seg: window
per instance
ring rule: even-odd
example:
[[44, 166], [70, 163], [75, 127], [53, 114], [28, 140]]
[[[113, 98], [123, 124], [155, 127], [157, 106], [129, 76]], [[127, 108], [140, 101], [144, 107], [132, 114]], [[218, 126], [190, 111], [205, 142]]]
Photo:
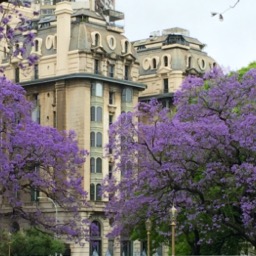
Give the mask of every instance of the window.
[[109, 115], [109, 126], [112, 125], [113, 121], [113, 115]]
[[34, 67], [34, 79], [38, 79], [39, 77], [39, 75], [38, 64], [35, 64]]
[[91, 132], [90, 135], [90, 141], [91, 147], [95, 147], [95, 132]]
[[108, 69], [109, 77], [114, 77], [114, 75], [115, 65], [111, 64], [109, 64]]
[[102, 159], [98, 157], [96, 161], [96, 172], [98, 173], [102, 173]]
[[124, 79], [127, 80], [129, 80], [129, 66], [127, 65], [125, 65], [124, 75]]
[[91, 89], [91, 94], [92, 96], [101, 97], [103, 96], [103, 85], [101, 83], [97, 82], [98, 83], [93, 83]]
[[38, 52], [39, 50], [39, 41], [37, 40], [35, 40], [35, 51]]
[[168, 64], [169, 61], [167, 56], [164, 56], [164, 66], [167, 67], [169, 66], [169, 62]]
[[99, 222], [97, 221], [93, 221], [90, 228], [90, 255], [95, 255], [99, 256], [103, 255], [101, 253], [101, 226]]
[[94, 72], [95, 74], [99, 74], [100, 72], [100, 61], [97, 59], [95, 59], [94, 62]]
[[99, 46], [100, 44], [100, 36], [97, 32], [95, 35], [95, 46]]
[[96, 187], [96, 201], [101, 201], [101, 184], [97, 184]]
[[102, 133], [98, 132], [97, 131], [96, 140], [96, 147], [102, 147]]
[[[39, 191], [36, 187], [32, 186], [31, 189], [31, 201], [33, 202], [37, 202], [38, 200], [39, 195]], [[35, 173], [39, 172], [39, 166], [35, 166], [32, 170], [32, 172], [36, 172]]]
[[169, 82], [167, 78], [163, 80], [163, 88], [164, 86], [163, 91], [164, 93], [168, 93], [169, 91]]
[[122, 102], [130, 102], [128, 103], [132, 102], [132, 89], [130, 88], [124, 88], [122, 92]]
[[111, 179], [113, 175], [113, 164], [111, 163], [109, 163], [109, 167], [108, 174], [109, 179]]
[[16, 67], [15, 70], [15, 81], [16, 83], [20, 82], [20, 71], [18, 67]]
[[102, 133], [100, 132], [94, 133], [96, 132], [91, 132], [90, 134], [91, 138], [90, 139], [91, 147], [96, 147], [94, 146], [98, 147], [102, 147]]
[[96, 158], [92, 157], [90, 159], [90, 171], [91, 173], [95, 173], [95, 159]]
[[109, 104], [112, 105], [114, 104], [115, 94], [115, 92], [109, 92]]
[[93, 201], [94, 201], [95, 197], [95, 186], [92, 182], [92, 184], [90, 184], [90, 200]]
[[90, 171], [91, 173], [95, 173], [95, 169], [96, 171], [96, 173], [102, 173], [102, 159], [98, 157], [95, 162], [95, 158], [93, 156], [90, 160]]
[[128, 256], [133, 255], [133, 249], [132, 242], [128, 240], [121, 240], [121, 256]]
[[192, 61], [192, 57], [190, 56], [188, 56], [187, 61], [187, 67], [190, 68], [191, 68]]
[[96, 107], [92, 106], [91, 109], [91, 121], [98, 122], [102, 122], [102, 108], [100, 107]]
[[39, 191], [35, 188], [31, 188], [31, 201], [33, 202], [37, 202], [38, 200], [39, 195]]
[[31, 106], [33, 106], [32, 111], [32, 116], [31, 116], [33, 121], [36, 123], [40, 124], [40, 110], [39, 99], [38, 94], [34, 94], [33, 96], [33, 100], [32, 101], [33, 105]]
[[154, 57], [152, 60], [152, 65], [153, 69], [156, 69], [157, 65], [156, 59]]
[[129, 43], [128, 41], [125, 41], [124, 48], [124, 52], [127, 53], [128, 53]]

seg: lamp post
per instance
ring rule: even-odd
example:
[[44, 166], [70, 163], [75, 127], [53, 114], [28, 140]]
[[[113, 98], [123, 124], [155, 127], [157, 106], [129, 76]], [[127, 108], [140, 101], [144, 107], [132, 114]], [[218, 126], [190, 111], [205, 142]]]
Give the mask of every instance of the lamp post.
[[176, 224], [177, 210], [174, 206], [174, 204], [170, 210], [171, 224], [171, 234], [172, 232], [171, 239], [172, 255], [173, 256], [175, 256], [175, 228]]
[[8, 236], [8, 256], [11, 256], [11, 234], [9, 231]]
[[52, 199], [49, 197], [38, 197], [38, 199], [46, 199], [52, 203], [54, 205], [55, 209], [55, 224], [57, 227], [58, 215], [58, 209], [56, 204], [53, 199]]
[[150, 234], [152, 226], [152, 223], [150, 219], [148, 218], [145, 223], [146, 227], [147, 235], [147, 255], [150, 256]]

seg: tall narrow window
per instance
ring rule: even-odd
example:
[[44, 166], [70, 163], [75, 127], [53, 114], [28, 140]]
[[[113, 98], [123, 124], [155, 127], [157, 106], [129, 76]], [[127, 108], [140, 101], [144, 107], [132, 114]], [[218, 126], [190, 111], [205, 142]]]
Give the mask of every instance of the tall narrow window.
[[57, 128], [57, 118], [56, 111], [53, 111], [53, 127], [56, 128]]
[[102, 147], [102, 133], [98, 132], [97, 131], [96, 140], [96, 147]]
[[132, 102], [132, 89], [130, 88], [124, 88], [122, 92], [122, 102], [130, 102], [128, 103]]
[[33, 97], [33, 101], [32, 116], [32, 120], [36, 123], [40, 123], [40, 110], [39, 99], [38, 94], [34, 94]]
[[90, 200], [93, 201], [95, 200], [95, 186], [92, 182], [90, 185]]
[[95, 255], [100, 256], [102, 255], [101, 242], [101, 226], [99, 222], [97, 221], [93, 221], [91, 225], [90, 232], [90, 254], [88, 255]]
[[124, 70], [124, 78], [125, 80], [129, 80], [129, 66], [127, 65], [125, 65]]
[[90, 135], [90, 141], [91, 147], [95, 147], [95, 132], [91, 132]]
[[101, 201], [101, 193], [102, 195], [101, 188], [101, 184], [97, 184], [96, 187], [96, 199], [97, 201]]
[[95, 158], [91, 157], [90, 160], [90, 172], [93, 173], [95, 172]]
[[133, 251], [132, 242], [128, 240], [122, 240], [121, 243], [121, 255], [133, 255]]
[[[37, 202], [38, 200], [39, 194], [39, 190], [34, 186], [32, 186], [31, 189], [31, 201], [33, 202]], [[39, 166], [35, 166], [32, 170], [33, 171], [36, 173], [38, 173], [40, 169]]]
[[109, 126], [112, 125], [113, 121], [113, 115], [109, 115]]
[[101, 107], [97, 107], [96, 120], [98, 122], [102, 122], [102, 108]]
[[115, 92], [111, 92], [110, 90], [109, 95], [109, 104], [112, 105], [114, 104]]
[[190, 68], [192, 67], [192, 57], [190, 56], [188, 56], [187, 61], [187, 67]]
[[35, 42], [35, 52], [38, 52], [39, 50], [39, 41], [37, 40], [35, 40], [34, 44]]
[[95, 46], [99, 46], [100, 44], [100, 36], [97, 32], [95, 35]]
[[113, 64], [109, 64], [108, 69], [109, 73], [109, 77], [114, 77], [114, 73], [115, 67]]
[[125, 41], [124, 48], [124, 52], [127, 53], [128, 53], [129, 46], [129, 42], [127, 41]]
[[167, 67], [169, 66], [168, 59], [168, 57], [166, 56], [164, 56], [164, 66]]
[[97, 158], [96, 163], [96, 172], [98, 173], [102, 173], [102, 159], [101, 158]]
[[15, 69], [15, 81], [16, 83], [20, 82], [20, 70], [17, 66]]
[[39, 73], [38, 64], [35, 64], [34, 67], [34, 79], [38, 79], [39, 77]]
[[113, 164], [111, 163], [109, 163], [109, 168], [108, 166], [109, 170], [108, 171], [108, 175], [109, 179], [111, 179], [113, 174]]
[[152, 65], [153, 69], [156, 69], [157, 67], [157, 63], [155, 58], [153, 58], [152, 61]]
[[169, 91], [169, 82], [167, 78], [163, 80], [163, 88], [164, 86], [163, 91], [164, 93], [168, 93]]
[[93, 105], [91, 108], [91, 121], [95, 121], [96, 120], [95, 113], [95, 108]]
[[94, 72], [95, 74], [99, 74], [100, 72], [100, 68], [99, 70], [100, 65], [100, 61], [97, 59], [95, 59], [94, 62]]

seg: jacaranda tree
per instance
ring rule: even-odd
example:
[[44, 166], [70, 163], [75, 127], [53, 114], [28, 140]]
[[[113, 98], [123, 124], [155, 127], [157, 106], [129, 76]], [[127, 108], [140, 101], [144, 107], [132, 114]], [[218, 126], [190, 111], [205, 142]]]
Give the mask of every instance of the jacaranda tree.
[[[0, 208], [0, 214], [1, 224], [7, 218], [14, 221], [22, 219], [25, 220], [33, 226], [51, 231], [57, 234], [64, 234], [72, 238], [83, 238], [87, 233], [86, 225], [81, 225], [82, 221], [79, 215], [79, 209], [86, 206], [86, 198], [87, 194], [83, 189], [83, 180], [80, 174], [80, 168], [84, 162], [87, 152], [79, 149], [74, 132], [60, 132], [54, 128], [40, 126], [32, 121], [31, 117], [31, 105], [26, 101], [25, 92], [21, 86], [13, 84], [5, 78], [1, 76], [0, 81], [0, 193], [1, 203], [4, 207]], [[59, 211], [65, 212], [65, 219], [56, 220], [54, 212], [50, 215], [45, 214], [42, 204], [36, 202], [28, 207], [28, 202], [31, 202], [31, 195], [33, 196], [33, 200], [37, 201], [37, 196], [52, 198], [59, 208]]]
[[113, 229], [111, 235], [133, 235], [135, 231], [139, 238], [139, 232], [148, 217], [152, 219], [154, 232], [159, 236], [163, 236], [163, 241], [170, 241], [170, 222], [169, 211], [173, 204], [178, 209], [177, 228], [177, 236], [186, 240], [192, 254], [236, 254], [246, 244], [256, 245], [256, 190], [255, 186], [256, 178], [256, 106], [255, 102], [256, 94], [256, 69], [250, 70], [241, 78], [235, 74], [227, 76], [216, 69], [207, 74], [203, 78], [193, 77], [186, 78], [180, 90], [175, 95], [175, 110], [164, 109], [154, 99], [149, 103], [140, 103], [133, 113], [122, 114], [118, 120], [111, 126], [109, 148], [115, 163], [115, 175], [105, 181], [104, 191], [111, 199], [107, 207], [108, 216], [113, 219]]

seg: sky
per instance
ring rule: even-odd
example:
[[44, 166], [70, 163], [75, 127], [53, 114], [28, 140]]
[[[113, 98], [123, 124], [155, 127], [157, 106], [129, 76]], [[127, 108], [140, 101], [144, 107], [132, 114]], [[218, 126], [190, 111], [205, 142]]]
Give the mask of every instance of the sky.
[[212, 17], [210, 12], [223, 12], [238, 1], [236, 0], [146, 0], [115, 0], [116, 10], [124, 12], [125, 16], [123, 23], [125, 27], [125, 35], [131, 41], [149, 38], [150, 32], [161, 31], [165, 29], [175, 27], [180, 27], [189, 30], [190, 36], [196, 38], [207, 46], [203, 49], [209, 56], [213, 57], [220, 66], [227, 70], [236, 70], [248, 65], [251, 61], [256, 61], [256, 0], [240, 0], [236, 7], [229, 10], [223, 14], [225, 20], [221, 21], [216, 17]]

